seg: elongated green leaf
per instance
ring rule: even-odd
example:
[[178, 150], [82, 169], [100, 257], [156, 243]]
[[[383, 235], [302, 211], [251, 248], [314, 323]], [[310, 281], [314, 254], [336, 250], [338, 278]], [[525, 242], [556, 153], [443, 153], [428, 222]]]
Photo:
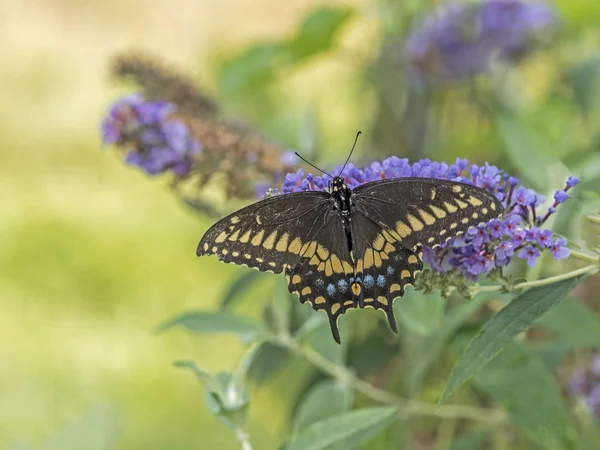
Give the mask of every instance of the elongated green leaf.
[[546, 173], [546, 167], [556, 161], [547, 154], [551, 147], [549, 143], [545, 142], [544, 138], [536, 133], [532, 130], [528, 129], [520, 122], [516, 118], [508, 116], [497, 116], [496, 121], [500, 135], [503, 141], [507, 157], [512, 164], [520, 169], [523, 176], [531, 185], [539, 191], [544, 192], [547, 190], [548, 184]]
[[157, 327], [156, 331], [161, 332], [180, 326], [191, 332], [198, 333], [209, 333], [230, 332], [238, 334], [242, 340], [246, 342], [254, 339], [262, 333], [264, 329], [260, 323], [245, 317], [237, 316], [226, 312], [220, 311], [213, 312], [209, 311], [198, 311], [185, 313]]
[[286, 280], [280, 276], [275, 285], [274, 294], [272, 301], [274, 317], [277, 331], [288, 333], [290, 332], [291, 308], [292, 303], [298, 300], [289, 292]]
[[365, 434], [375, 428], [381, 429], [391, 421], [397, 412], [395, 408], [389, 407], [379, 407], [375, 408], [367, 408], [353, 411], [331, 417], [313, 424], [307, 427], [296, 437], [287, 443], [284, 447], [285, 450], [322, 450], [334, 444], [347, 439], [354, 439], [358, 440]]
[[536, 345], [532, 345], [531, 349], [542, 362], [551, 370], [555, 368], [559, 364], [568, 356], [572, 353], [573, 349], [572, 345], [561, 340], [556, 340], [552, 341], [546, 341]]
[[182, 368], [190, 371], [196, 376], [203, 386], [204, 390], [205, 390], [204, 395], [209, 411], [215, 415], [220, 415], [225, 408], [222, 399], [222, 394], [219, 382], [216, 376], [198, 366], [195, 362], [187, 360], [181, 360], [174, 363], [174, 367]]
[[491, 318], [484, 326], [480, 333], [472, 340], [467, 348], [460, 357], [451, 374], [440, 402], [445, 401], [453, 392], [478, 371], [518, 334], [526, 330], [544, 314], [559, 302], [582, 280], [583, 276], [565, 280], [531, 289], [520, 295]]
[[240, 400], [236, 402], [242, 404], [249, 402], [250, 398], [247, 386], [248, 375], [250, 368], [258, 354], [261, 346], [261, 343], [254, 343], [247, 349], [238, 366], [232, 376], [230, 385], [228, 388], [228, 395], [231, 397], [236, 397]]
[[280, 69], [291, 57], [288, 50], [282, 42], [265, 42], [263, 43], [258, 43], [244, 50], [237, 55], [223, 63], [219, 70], [219, 75], [218, 77], [220, 90], [224, 95], [231, 94], [253, 87], [255, 88], [266, 85], [269, 81], [273, 80]]
[[[341, 338], [341, 344], [337, 344], [331, 337], [331, 332], [328, 321], [320, 326], [315, 328], [311, 333], [307, 335], [305, 341], [316, 351], [331, 361], [340, 364], [345, 364], [347, 355], [348, 342], [350, 341], [349, 330], [345, 316], [338, 321], [338, 326]], [[320, 311], [314, 314], [322, 314]]]
[[295, 62], [299, 62], [307, 58], [329, 50], [334, 46], [336, 37], [341, 27], [353, 13], [352, 9], [345, 7], [336, 7], [326, 6], [312, 11], [304, 18], [295, 36], [289, 43], [287, 47], [294, 58]]
[[250, 286], [264, 277], [265, 274], [255, 270], [249, 270], [244, 272], [230, 283], [227, 290], [223, 296], [220, 305], [221, 310], [232, 306], [243, 297], [244, 291]]
[[264, 342], [260, 347], [252, 362], [248, 375], [253, 382], [260, 385], [268, 381], [279, 372], [280, 369], [288, 362], [289, 352], [283, 348], [267, 342]]
[[309, 390], [301, 401], [297, 408], [294, 420], [294, 428], [296, 432], [301, 431], [313, 423], [318, 422], [332, 416], [348, 411], [351, 406], [352, 400], [352, 390], [332, 380], [324, 380], [317, 383]]
[[442, 324], [445, 301], [440, 295], [427, 295], [419, 291], [412, 290], [409, 295], [397, 300], [394, 304], [394, 310], [396, 315], [401, 323], [416, 333], [422, 335], [429, 335], [440, 328]]
[[572, 448], [572, 439], [574, 432], [570, 419], [562, 400], [560, 390], [551, 373], [535, 354], [523, 346], [516, 343], [509, 343], [501, 353], [474, 377], [475, 385], [489, 394], [497, 402], [503, 405], [515, 425], [521, 428], [546, 449], [559, 449]]
[[559, 304], [540, 319], [539, 324], [545, 328], [549, 329], [556, 333], [560, 338], [574, 347], [595, 347], [600, 346], [600, 322], [596, 316], [596, 313], [589, 309], [584, 304], [573, 301], [566, 301]]
[[600, 73], [600, 55], [596, 55], [570, 70], [567, 79], [573, 91], [576, 102], [584, 114], [588, 114], [599, 100], [600, 83], [599, 79]]

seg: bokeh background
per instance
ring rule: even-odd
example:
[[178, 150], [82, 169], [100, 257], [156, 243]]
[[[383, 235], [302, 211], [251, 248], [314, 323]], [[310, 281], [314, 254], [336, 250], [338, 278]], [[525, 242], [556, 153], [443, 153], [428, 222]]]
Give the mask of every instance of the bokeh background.
[[[393, 153], [394, 143], [373, 121], [388, 117], [379, 99], [387, 94], [364, 81], [377, 76], [377, 58], [386, 40], [385, 28], [400, 24], [389, 19], [401, 2], [326, 2], [356, 8], [356, 16], [343, 27], [336, 50], [289, 69], [269, 86], [267, 102], [259, 102], [250, 95], [239, 99], [218, 74], [225, 55], [232, 55], [257, 41], [289, 35], [308, 12], [323, 4], [312, 1], [180, 0], [79, 2], [73, 0], [3, 1], [0, 5], [0, 391], [0, 448], [108, 448], [115, 441], [121, 449], [237, 449], [235, 437], [206, 409], [198, 381], [171, 366], [175, 359], [193, 359], [212, 372], [234, 368], [244, 348], [236, 337], [224, 334], [193, 337], [178, 331], [157, 335], [152, 328], [187, 309], [213, 309], [239, 269], [194, 256], [195, 245], [212, 219], [196, 215], [174, 197], [163, 179], [150, 180], [141, 172], [125, 166], [118, 154], [102, 149], [98, 127], [110, 102], [131, 88], [109, 77], [113, 55], [132, 50], [147, 51], [192, 77], [230, 109], [259, 125], [268, 136], [282, 145], [311, 152], [319, 147], [319, 162], [331, 168], [347, 153], [356, 130], [371, 132], [356, 157], [363, 162]], [[520, 108], [520, 117], [555, 145], [542, 149], [558, 159], [593, 150], [597, 138], [592, 105], [586, 118], [562, 101], [564, 67], [591, 60], [598, 53], [600, 10], [596, 0], [557, 0], [554, 4], [567, 31], [564, 39], [525, 61], [517, 74], [507, 73], [506, 93]], [[504, 163], [519, 174], [518, 152], [503, 153], [506, 141], [468, 106], [444, 114], [445, 132], [427, 144], [402, 144], [396, 155], [427, 156], [451, 161], [458, 156]], [[295, 379], [309, 367], [297, 361], [278, 373], [268, 386], [255, 392], [248, 427], [255, 449], [275, 449], [286, 434]], [[440, 2], [404, 1], [401, 7], [414, 15]], [[529, 173], [540, 188], [552, 177], [569, 173], [563, 165], [552, 172], [541, 166], [546, 182]], [[461, 92], [449, 94], [446, 102], [467, 102]], [[386, 87], [396, 82], [386, 73]], [[82, 440], [71, 440], [74, 428]]]

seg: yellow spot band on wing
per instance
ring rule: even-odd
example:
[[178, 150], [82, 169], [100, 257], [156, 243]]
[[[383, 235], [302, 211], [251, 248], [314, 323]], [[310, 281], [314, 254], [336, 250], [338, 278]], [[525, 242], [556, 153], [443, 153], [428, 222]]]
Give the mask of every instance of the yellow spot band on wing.
[[430, 208], [436, 217], [441, 219], [442, 218], [446, 217], [447, 213], [442, 209], [438, 207], [431, 205]]
[[257, 246], [261, 243], [264, 236], [264, 230], [262, 230], [254, 236], [251, 241], [252, 245]]
[[424, 226], [422, 222], [412, 215], [409, 214], [407, 217], [410, 225], [414, 231], [420, 231]]
[[273, 231], [264, 241], [262, 245], [263, 245], [263, 247], [270, 250], [274, 247], [276, 238], [277, 236], [277, 231]]

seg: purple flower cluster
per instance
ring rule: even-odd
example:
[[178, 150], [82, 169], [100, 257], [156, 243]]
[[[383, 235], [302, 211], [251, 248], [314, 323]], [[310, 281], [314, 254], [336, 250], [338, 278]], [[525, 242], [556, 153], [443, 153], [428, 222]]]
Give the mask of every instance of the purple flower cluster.
[[600, 355], [595, 355], [591, 360], [589, 366], [585, 370], [576, 372], [570, 382], [569, 389], [572, 394], [583, 397], [585, 403], [591, 412], [600, 420]]
[[538, 35], [551, 29], [556, 22], [556, 13], [550, 5], [542, 1], [530, 2], [519, 0], [481, 0], [476, 3], [460, 2], [441, 7], [426, 17], [407, 39], [406, 52], [412, 70], [417, 78], [430, 77], [450, 80], [462, 78], [487, 71], [495, 60], [512, 61], [525, 54]]
[[[482, 166], [470, 165], [466, 159], [457, 159], [453, 165], [424, 159], [412, 164], [406, 159], [391, 157], [379, 162], [375, 162], [361, 170], [350, 163], [343, 169], [339, 165], [333, 172], [341, 175], [349, 187], [353, 188], [366, 182], [392, 178], [411, 177], [421, 177], [445, 179], [466, 183], [486, 189], [504, 203], [505, 211], [502, 217], [469, 229], [466, 234], [452, 239], [433, 249], [424, 246], [423, 259], [434, 271], [443, 272], [456, 268], [471, 280], [496, 268], [508, 265], [515, 256], [526, 261], [529, 266], [534, 266], [543, 251], [549, 251], [556, 260], [567, 258], [570, 253], [564, 238], [555, 238], [550, 230], [540, 228], [561, 203], [568, 197], [568, 191], [579, 182], [576, 178], [570, 176], [563, 189], [555, 192], [555, 201], [544, 216], [537, 216], [537, 210], [545, 201], [544, 197], [520, 185], [518, 179], [502, 172], [496, 167], [487, 163]], [[323, 190], [328, 187], [329, 179], [323, 176], [316, 176], [301, 169], [286, 176], [282, 188], [283, 193], [311, 190]]]
[[169, 117], [174, 113], [175, 107], [168, 103], [161, 101], [147, 101], [139, 94], [133, 94], [121, 98], [112, 105], [101, 125], [102, 140], [105, 145], [117, 145], [126, 149], [125, 159], [127, 163], [138, 167], [151, 175], [159, 174], [169, 170], [178, 177], [184, 177], [190, 172], [194, 159], [194, 155], [201, 152], [201, 145], [191, 137], [187, 125], [180, 120]]

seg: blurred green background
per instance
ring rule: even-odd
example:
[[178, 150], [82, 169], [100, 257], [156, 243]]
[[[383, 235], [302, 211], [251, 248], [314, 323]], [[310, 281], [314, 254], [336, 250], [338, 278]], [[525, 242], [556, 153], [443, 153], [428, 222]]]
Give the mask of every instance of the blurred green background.
[[[172, 368], [173, 359], [193, 359], [212, 371], [232, 369], [244, 350], [236, 337], [228, 335], [194, 337], [177, 331], [162, 335], [151, 332], [157, 324], [188, 309], [210, 309], [216, 305], [230, 278], [244, 270], [194, 256], [195, 245], [209, 223], [181, 206], [161, 180], [150, 182], [144, 174], [123, 165], [118, 155], [101, 150], [98, 125], [109, 103], [126, 90], [109, 79], [109, 64], [115, 53], [137, 48], [158, 55], [213, 88], [219, 85], [213, 64], [222, 60], [222, 51], [241, 48], [257, 40], [289, 34], [301, 18], [318, 3], [311, 0], [202, 1], [180, 0], [79, 2], [74, 0], [3, 1], [0, 6], [0, 285], [0, 449], [11, 448], [72, 448], [58, 443], [67, 424], [79, 423], [84, 436], [98, 436], [95, 449], [118, 435], [118, 448], [163, 449], [238, 448], [233, 435], [206, 409], [199, 384], [188, 374]], [[317, 123], [322, 160], [331, 165], [347, 152], [355, 130], [370, 128], [377, 95], [365, 86], [363, 67], [379, 44], [381, 17], [378, 7], [389, 2], [329, 2], [359, 7], [363, 14], [345, 28], [336, 57], [317, 58], [290, 74], [269, 95], [284, 99], [286, 112], [276, 121], [258, 106], [253, 117], [251, 103], [224, 97], [225, 104], [251, 117], [281, 141], [288, 139], [302, 146], [302, 133], [295, 137], [294, 130]], [[524, 106], [523, 122], [547, 131], [549, 140], [565, 144], [553, 149], [562, 157], [583, 145], [594, 134], [583, 119], [569, 122], [567, 144], [552, 132], [571, 108], [555, 98], [557, 60], [567, 65], [598, 47], [597, 0], [556, 1], [572, 39], [560, 49], [562, 60], [543, 55], [530, 59], [512, 85], [528, 87], [513, 94]], [[286, 381], [290, 374], [305, 367], [300, 363], [280, 373], [274, 383], [254, 394], [248, 430], [256, 449], [275, 449], [286, 433], [291, 388]], [[443, 142], [432, 155], [449, 160], [457, 156], [498, 159], [501, 138], [472, 118], [478, 113], [466, 110]], [[407, 9], [419, 9], [423, 2], [405, 1]]]
[[[241, 45], [247, 40], [284, 32], [312, 2], [246, 1], [95, 1], [52, 0], [29, 2], [9, 0], [0, 4], [0, 185], [0, 449], [15, 443], [34, 444], [47, 440], [69, 422], [77, 422], [92, 405], [109, 405], [102, 415], [117, 415], [122, 434], [119, 448], [169, 449], [231, 448], [236, 442], [227, 429], [205, 409], [199, 384], [189, 375], [171, 367], [175, 358], [193, 358], [212, 370], [230, 369], [237, 362], [242, 348], [235, 337], [224, 335], [195, 339], [178, 332], [157, 336], [151, 331], [158, 323], [188, 308], [210, 308], [236, 268], [194, 256], [196, 243], [207, 226], [174, 199], [162, 181], [151, 182], [142, 174], [123, 165], [118, 155], [101, 151], [98, 126], [110, 102], [122, 92], [108, 77], [109, 60], [115, 52], [135, 48], [166, 56], [167, 60], [203, 77], [206, 68], [202, 56], [223, 45]], [[260, 391], [253, 413], [257, 448], [273, 448], [283, 419], [276, 391]], [[93, 426], [111, 428], [111, 420], [97, 420]], [[269, 417], [268, 426], [260, 425], [260, 418]]]

